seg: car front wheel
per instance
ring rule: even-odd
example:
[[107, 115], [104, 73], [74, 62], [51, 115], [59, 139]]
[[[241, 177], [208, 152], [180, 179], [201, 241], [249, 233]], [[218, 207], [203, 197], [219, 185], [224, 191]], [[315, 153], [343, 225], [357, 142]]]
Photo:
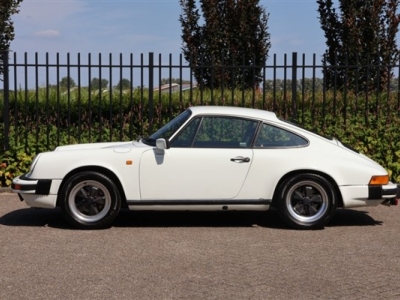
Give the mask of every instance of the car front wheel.
[[60, 203], [61, 209], [67, 221], [75, 227], [85, 229], [97, 229], [109, 227], [117, 215], [121, 207], [121, 197], [118, 189], [113, 181], [103, 174], [97, 172], [85, 171], [76, 174], [67, 180], [62, 190], [61, 194]]
[[278, 202], [278, 210], [281, 217], [289, 226], [301, 229], [312, 229], [321, 228], [330, 221], [333, 216], [336, 209], [336, 194], [334, 188], [330, 182], [320, 175], [314, 174], [297, 174], [285, 181], [281, 186], [279, 194], [280, 198]]

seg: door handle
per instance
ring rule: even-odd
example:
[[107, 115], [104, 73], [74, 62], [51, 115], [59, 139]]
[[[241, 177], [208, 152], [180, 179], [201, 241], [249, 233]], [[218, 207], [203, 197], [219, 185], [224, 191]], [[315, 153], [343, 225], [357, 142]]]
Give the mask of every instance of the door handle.
[[247, 157], [237, 156], [239, 157], [231, 158], [230, 161], [238, 163], [246, 163], [250, 162], [250, 158], [248, 157]]

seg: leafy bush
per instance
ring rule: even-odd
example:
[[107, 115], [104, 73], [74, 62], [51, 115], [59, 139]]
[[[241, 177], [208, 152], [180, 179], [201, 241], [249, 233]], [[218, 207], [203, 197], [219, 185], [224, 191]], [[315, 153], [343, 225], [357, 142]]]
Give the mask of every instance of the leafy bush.
[[2, 160], [0, 167], [0, 186], [10, 186], [14, 177], [22, 173], [26, 173], [28, 170], [34, 156], [25, 153], [22, 147], [19, 149], [13, 149], [13, 151], [6, 151]]
[[[146, 136], [188, 107], [196, 105], [221, 105], [251, 107], [274, 111], [282, 119], [291, 119], [293, 115], [290, 93], [283, 91], [275, 94], [268, 92], [264, 94], [253, 90], [246, 91], [236, 90], [211, 90], [201, 91], [196, 89], [174, 93], [154, 92], [154, 106], [152, 111], [153, 119], [149, 117], [149, 92], [140, 88], [132, 91], [94, 92], [90, 93], [84, 89], [61, 93], [53, 89], [39, 89], [39, 91], [19, 91], [11, 93], [9, 116], [10, 120], [9, 151], [2, 153], [0, 172], [0, 186], [9, 186], [14, 176], [28, 171], [30, 162], [36, 153], [52, 150], [59, 145], [108, 141], [132, 140], [140, 136]], [[400, 114], [396, 95], [383, 94], [368, 97], [337, 92], [317, 93], [308, 92], [297, 96], [297, 122], [307, 128], [315, 131], [320, 134], [335, 137], [375, 160], [387, 169], [393, 181], [400, 182], [400, 118]], [[1, 135], [4, 131], [4, 120], [0, 119]], [[3, 97], [0, 93], [0, 107], [3, 111]]]

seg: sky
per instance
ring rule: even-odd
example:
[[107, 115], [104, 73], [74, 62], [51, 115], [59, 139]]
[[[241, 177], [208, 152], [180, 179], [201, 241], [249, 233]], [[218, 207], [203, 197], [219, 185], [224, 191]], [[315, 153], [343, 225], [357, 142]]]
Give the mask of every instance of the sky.
[[[24, 51], [33, 56], [36, 51], [41, 57], [47, 52], [51, 56], [58, 52], [62, 56], [69, 52], [73, 58], [78, 53], [85, 56], [89, 53], [97, 56], [99, 52], [106, 57], [110, 53], [117, 55], [133, 53], [135, 57], [143, 53], [146, 57], [148, 52], [154, 52], [157, 57], [160, 52], [164, 58], [171, 54], [174, 60], [178, 60], [181, 49], [181, 30], [179, 19], [181, 8], [178, 0], [24, 0], [20, 6], [20, 13], [13, 16], [15, 31], [15, 38], [10, 48], [22, 58]], [[320, 58], [325, 49], [325, 40], [319, 23], [316, 0], [261, 0], [260, 3], [266, 10], [270, 14], [268, 24], [272, 45], [269, 53], [271, 58], [275, 53], [279, 60], [285, 53], [290, 56], [292, 52], [304, 53], [311, 59], [313, 52]]]
[[[14, 23], [15, 37], [10, 47], [17, 56], [17, 63], [24, 62], [24, 53], [27, 53], [28, 63], [33, 63], [37, 52], [39, 63], [44, 63], [47, 52], [50, 64], [55, 64], [58, 52], [61, 64], [66, 63], [69, 52], [71, 64], [77, 64], [79, 52], [81, 65], [87, 63], [90, 52], [92, 65], [98, 63], [101, 54], [101, 64], [109, 64], [110, 53], [112, 57], [112, 64], [118, 64], [122, 53], [124, 65], [130, 65], [130, 54], [133, 54], [133, 65], [139, 65], [142, 53], [144, 65], [148, 60], [148, 52], [154, 52], [156, 64], [161, 60], [162, 64], [169, 64], [169, 55], [172, 55], [172, 64], [178, 64], [182, 44], [179, 17], [182, 11], [178, 0], [24, 0], [20, 6], [20, 12], [12, 17]], [[299, 54], [298, 63], [302, 64], [302, 54], [306, 57], [305, 64], [310, 65], [316, 53], [316, 63], [320, 64], [325, 48], [325, 38], [319, 23], [316, 0], [261, 0], [260, 3], [269, 15], [268, 23], [271, 45], [267, 64], [272, 65], [275, 53], [278, 66], [284, 63], [284, 54], [287, 54], [287, 64], [291, 63], [292, 51]], [[115, 85], [120, 78], [130, 78], [129, 68], [125, 68], [121, 77], [113, 67], [111, 75], [96, 73], [96, 69], [87, 77], [87, 70], [82, 70], [82, 85], [88, 85], [89, 77], [114, 78], [110, 84]], [[39, 78], [34, 77], [34, 71], [31, 67], [28, 73], [28, 86], [33, 87], [37, 84], [44, 87], [47, 81], [44, 67], [39, 69]], [[134, 69], [132, 86], [147, 85], [148, 81], [141, 79], [140, 69]], [[13, 85], [24, 86], [24, 68], [19, 66], [17, 80]], [[56, 75], [56, 68], [50, 68], [49, 83], [56, 84], [59, 79]], [[189, 80], [190, 74], [188, 69], [184, 69], [183, 79]], [[180, 77], [179, 69], [173, 69], [172, 78]], [[170, 77], [167, 69], [162, 68], [162, 78]], [[76, 69], [72, 69], [70, 76], [76, 80], [78, 74]], [[60, 79], [68, 74], [66, 68], [61, 68]], [[265, 78], [271, 78], [273, 72], [270, 68]], [[278, 69], [278, 77], [283, 77], [282, 69]], [[148, 78], [145, 68], [143, 78]], [[308, 68], [307, 78], [312, 76]]]

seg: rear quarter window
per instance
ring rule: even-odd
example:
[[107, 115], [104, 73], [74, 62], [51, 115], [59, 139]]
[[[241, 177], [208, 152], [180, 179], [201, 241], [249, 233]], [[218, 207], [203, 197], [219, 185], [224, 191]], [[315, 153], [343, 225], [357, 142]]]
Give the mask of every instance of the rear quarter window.
[[308, 141], [302, 137], [294, 133], [281, 128], [263, 123], [260, 129], [253, 148], [279, 148], [296, 147], [300, 147], [308, 145]]

